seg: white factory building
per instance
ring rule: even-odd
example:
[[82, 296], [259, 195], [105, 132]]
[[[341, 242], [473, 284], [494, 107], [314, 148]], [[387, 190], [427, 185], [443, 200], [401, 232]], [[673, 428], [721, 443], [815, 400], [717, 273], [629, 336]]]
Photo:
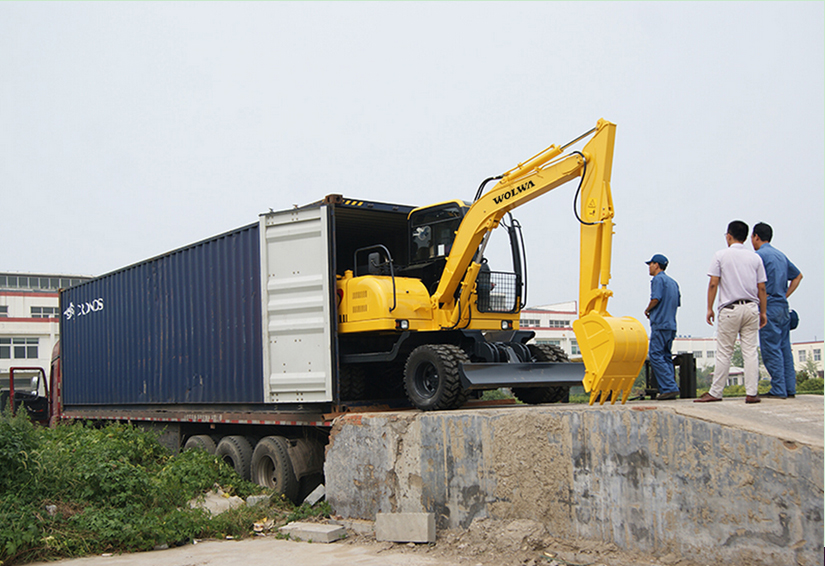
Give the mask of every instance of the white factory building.
[[59, 336], [59, 289], [75, 285], [89, 279], [88, 277], [42, 274], [0, 273], [0, 374], [7, 376], [10, 367], [41, 367], [48, 372], [52, 350]]

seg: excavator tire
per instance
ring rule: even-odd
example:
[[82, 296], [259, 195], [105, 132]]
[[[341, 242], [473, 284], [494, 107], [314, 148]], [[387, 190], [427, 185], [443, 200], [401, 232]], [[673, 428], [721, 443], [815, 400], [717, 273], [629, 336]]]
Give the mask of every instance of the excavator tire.
[[469, 358], [462, 349], [456, 346], [443, 344], [420, 345], [409, 355], [405, 369], [405, 388], [409, 399], [415, 407], [423, 411], [452, 409], [461, 406], [466, 400], [466, 395], [461, 385], [459, 369], [461, 363], [469, 363]]
[[340, 393], [341, 401], [355, 401], [363, 398], [366, 390], [366, 380], [364, 367], [360, 365], [347, 364], [341, 366], [340, 373]]
[[[540, 404], [549, 403], [568, 402], [569, 398], [569, 387], [563, 386], [558, 386], [554, 387], [516, 388], [512, 389], [513, 394], [521, 401], [528, 404]], [[540, 362], [570, 362], [563, 350], [559, 347], [547, 344], [529, 344], [528, 347], [533, 357], [533, 361]]]

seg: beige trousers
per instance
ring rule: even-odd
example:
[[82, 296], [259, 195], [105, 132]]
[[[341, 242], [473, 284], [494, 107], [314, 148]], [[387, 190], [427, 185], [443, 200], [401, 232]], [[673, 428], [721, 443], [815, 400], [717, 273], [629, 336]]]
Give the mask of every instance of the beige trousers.
[[730, 307], [720, 309], [717, 316], [717, 349], [715, 363], [714, 379], [709, 392], [712, 396], [721, 398], [728, 378], [732, 354], [737, 336], [739, 337], [744, 361], [744, 372], [746, 395], [756, 396], [758, 392], [758, 355], [757, 351], [759, 322], [759, 308], [757, 303], [734, 304]]

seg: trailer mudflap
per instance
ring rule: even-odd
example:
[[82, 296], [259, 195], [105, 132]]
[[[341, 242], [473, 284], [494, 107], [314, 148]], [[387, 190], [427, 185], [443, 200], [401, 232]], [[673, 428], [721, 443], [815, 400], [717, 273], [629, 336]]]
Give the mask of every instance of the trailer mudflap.
[[584, 363], [566, 362], [533, 362], [531, 363], [477, 363], [461, 364], [460, 371], [461, 385], [468, 390], [478, 390], [493, 389], [501, 387], [520, 387], [576, 386], [581, 385], [586, 372]]

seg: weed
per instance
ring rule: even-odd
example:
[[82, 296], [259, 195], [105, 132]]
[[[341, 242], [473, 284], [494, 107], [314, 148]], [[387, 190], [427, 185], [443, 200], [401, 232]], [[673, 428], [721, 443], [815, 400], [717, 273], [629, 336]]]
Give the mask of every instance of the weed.
[[[222, 459], [195, 449], [171, 457], [159, 442], [155, 433], [122, 424], [114, 424], [99, 428], [84, 423], [62, 424], [52, 429], [34, 427], [23, 412], [16, 416], [0, 413], [0, 564], [7, 566], [28, 562], [103, 553], [148, 550], [161, 545], [175, 546], [195, 539], [249, 536], [261, 515], [261, 506], [251, 507], [243, 506], [214, 517], [204, 510], [190, 508], [187, 502], [219, 485], [223, 491], [243, 497], [262, 492], [263, 488], [243, 480]], [[329, 516], [329, 504], [295, 508], [291, 503], [273, 498], [273, 503], [262, 511], [283, 521], [288, 517]]]
[[304, 504], [294, 509], [286, 518], [286, 522], [300, 521], [312, 517], [329, 517], [332, 511], [331, 507], [328, 502], [322, 501], [314, 506], [311, 506]]

